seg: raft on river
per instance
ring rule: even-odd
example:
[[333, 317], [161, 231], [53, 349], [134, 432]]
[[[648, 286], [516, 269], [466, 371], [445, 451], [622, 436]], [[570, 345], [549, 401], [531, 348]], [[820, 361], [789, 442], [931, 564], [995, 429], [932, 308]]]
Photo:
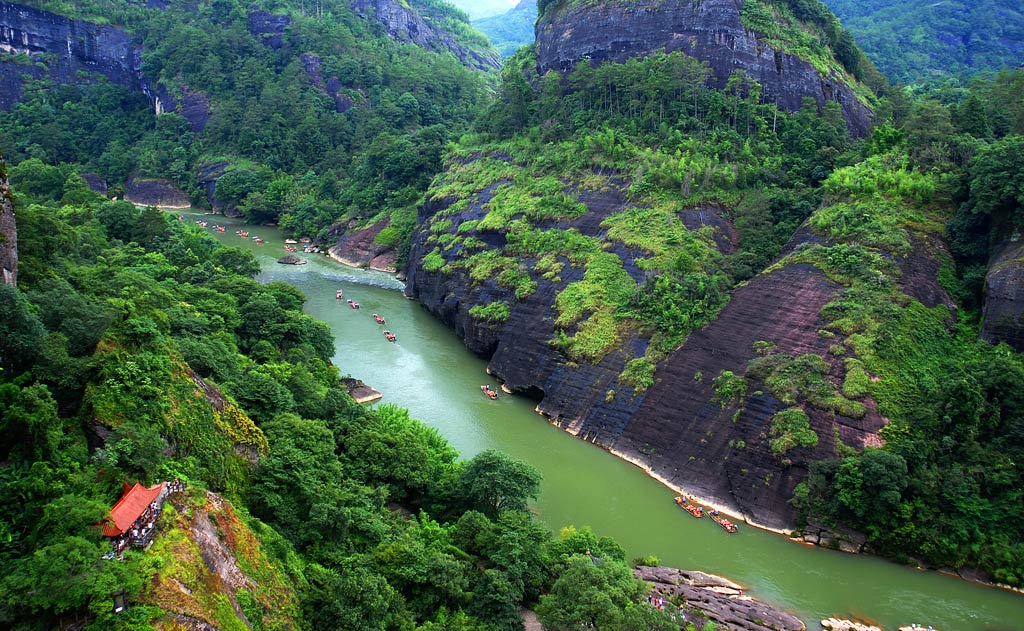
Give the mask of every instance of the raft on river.
[[491, 389], [489, 385], [485, 384], [481, 385], [481, 389], [490, 399], [495, 400], [498, 398], [498, 393], [494, 390]]
[[685, 498], [682, 496], [678, 496], [674, 499], [677, 504], [696, 518], [702, 518], [704, 515], [703, 508], [689, 500], [689, 498]]
[[711, 510], [709, 515], [713, 521], [719, 525], [729, 533], [735, 533], [739, 530], [736, 525], [730, 521], [720, 516], [718, 510]]

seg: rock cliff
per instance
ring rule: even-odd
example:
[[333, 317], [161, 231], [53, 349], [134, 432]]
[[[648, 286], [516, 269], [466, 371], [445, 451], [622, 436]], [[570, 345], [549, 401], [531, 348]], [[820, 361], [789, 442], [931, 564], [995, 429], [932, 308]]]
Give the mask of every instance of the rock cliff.
[[48, 78], [58, 83], [72, 83], [95, 82], [101, 77], [115, 84], [150, 94], [149, 88], [142, 75], [142, 46], [121, 28], [73, 20], [34, 8], [0, 1], [0, 51], [8, 54], [0, 56], [0, 109], [9, 110], [19, 101], [26, 74], [34, 79]]
[[275, 628], [300, 628], [301, 615], [296, 594], [289, 578], [266, 552], [253, 531], [228, 501], [212, 492], [185, 492], [170, 495], [157, 526], [158, 536], [146, 554], [157, 558], [152, 582], [143, 589], [140, 599], [143, 604], [159, 607], [165, 613], [156, 620], [165, 628], [212, 629], [239, 628]]
[[[487, 221], [512, 183], [506, 177], [460, 199], [432, 197], [421, 209], [422, 228], [413, 236], [406, 292], [455, 331], [472, 351], [489, 360], [488, 369], [510, 391], [537, 399], [537, 411], [565, 430], [633, 462], [668, 485], [744, 517], [748, 522], [775, 529], [793, 529], [796, 517], [790, 498], [812, 462], [835, 457], [846, 449], [882, 445], [880, 430], [888, 424], [864, 389], [846, 388], [849, 367], [850, 332], [827, 315], [850, 289], [850, 281], [830, 269], [828, 259], [848, 245], [828, 238], [808, 224], [797, 232], [774, 265], [735, 288], [716, 318], [659, 359], [646, 389], [623, 377], [634, 358], [646, 357], [652, 333], [624, 318], [616, 323], [615, 348], [591, 362], [565, 352], [559, 341], [579, 330], [557, 326], [559, 303], [588, 273], [584, 265], [558, 254], [555, 274], [536, 255], [514, 247], [518, 218], [497, 229]], [[603, 253], [612, 253], [638, 288], [647, 279], [648, 253], [608, 237], [610, 222], [632, 211], [636, 201], [627, 197], [628, 182], [612, 176], [590, 191], [564, 182], [564, 193], [587, 208], [572, 219], [536, 219], [531, 226], [543, 235], [578, 234], [577, 244], [591, 238]], [[885, 301], [919, 302], [926, 308], [946, 308], [953, 323], [956, 309], [937, 279], [944, 249], [938, 235], [911, 231], [898, 253], [882, 251], [873, 281], [894, 294]], [[676, 211], [674, 220], [691, 230], [712, 231], [707, 240], [725, 254], [735, 250], [737, 239], [726, 208], [703, 205]], [[512, 161], [507, 156], [471, 156], [449, 167], [465, 173], [496, 172]], [[785, 411], [807, 428], [799, 442], [782, 426]], [[722, 393], [730, 375], [742, 382], [742, 391], [734, 397]], [[508, 275], [529, 274], [529, 283], [508, 284]], [[507, 267], [474, 267], [473, 256]], [[788, 383], [798, 383], [793, 392], [779, 391], [783, 372]], [[498, 302], [507, 312], [481, 310]], [[534, 286], [534, 291], [517, 293], [516, 286]]]
[[501, 67], [501, 60], [496, 51], [488, 45], [472, 48], [460, 42], [447, 31], [435, 26], [428, 21], [429, 16], [422, 15], [407, 3], [395, 0], [352, 0], [352, 9], [366, 17], [372, 17], [382, 24], [388, 36], [397, 41], [410, 42], [434, 52], [449, 51], [464, 64], [472, 68], [483, 70], [493, 70]]
[[689, 571], [666, 567], [638, 566], [634, 571], [635, 577], [653, 584], [653, 595], [665, 598], [681, 600], [684, 608], [680, 611], [685, 622], [692, 623], [698, 628], [702, 628], [710, 621], [723, 628], [739, 631], [804, 631], [806, 627], [802, 621], [792, 615], [745, 595], [741, 586], [721, 577], [698, 571]]
[[733, 71], [742, 70], [763, 86], [762, 100], [789, 112], [799, 110], [804, 97], [812, 97], [820, 107], [830, 100], [838, 102], [852, 134], [864, 137], [870, 130], [872, 112], [858, 97], [838, 71], [819, 72], [811, 62], [785, 51], [767, 38], [746, 28], [741, 20], [742, 2], [735, 0], [711, 0], [668, 2], [660, 0], [641, 0], [626, 2], [607, 0], [599, 2], [565, 3], [548, 10], [536, 23], [538, 69], [542, 73], [552, 70], [568, 73], [577, 63], [588, 59], [595, 64], [607, 61], [621, 62], [631, 57], [644, 56], [660, 50], [667, 52], [679, 51], [710, 63], [712, 87], [724, 88]]
[[987, 341], [994, 343], [1004, 341], [1018, 351], [1024, 352], [1024, 242], [1018, 232], [1011, 235], [996, 247], [992, 255], [985, 281], [985, 300], [983, 314], [983, 326], [981, 337]]
[[17, 285], [18, 254], [17, 245], [17, 230], [12, 195], [8, 184], [5, 163], [0, 155], [0, 281], [9, 285]]

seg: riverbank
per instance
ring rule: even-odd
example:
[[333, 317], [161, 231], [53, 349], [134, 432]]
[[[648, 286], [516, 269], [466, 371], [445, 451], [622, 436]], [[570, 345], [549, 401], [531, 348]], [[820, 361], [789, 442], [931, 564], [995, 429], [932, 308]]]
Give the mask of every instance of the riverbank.
[[[384, 394], [387, 402], [408, 409], [411, 415], [437, 430], [466, 460], [486, 449], [496, 449], [534, 466], [543, 476], [542, 492], [533, 504], [543, 523], [555, 533], [566, 526], [591, 527], [596, 534], [617, 540], [629, 558], [652, 555], [669, 567], [698, 567], [742, 584], [745, 593], [797, 615], [811, 629], [818, 630], [820, 620], [831, 616], [872, 622], [890, 631], [909, 622], [927, 622], [945, 630], [1019, 631], [1024, 614], [1024, 600], [1019, 595], [981, 587], [932, 572], [921, 572], [867, 555], [840, 554], [824, 548], [802, 545], [758, 528], [742, 527], [738, 535], [729, 535], [706, 519], [693, 519], [673, 503], [674, 493], [639, 467], [571, 435], [540, 417], [533, 402], [522, 396], [507, 396], [493, 402], [482, 395], [478, 386], [486, 380], [486, 362], [471, 353], [449, 328], [403, 294], [393, 275], [339, 264], [327, 257], [311, 257], [308, 265], [295, 267], [275, 264], [284, 237], [270, 227], [259, 231], [268, 243], [261, 245], [233, 236], [241, 221], [227, 220], [230, 230], [219, 238], [256, 254], [262, 266], [261, 282], [281, 281], [294, 285], [307, 296], [306, 313], [328, 324], [337, 340], [334, 361], [342, 374], [356, 375]], [[368, 313], [380, 312], [400, 335], [401, 344], [388, 344]], [[335, 298], [337, 288], [363, 305], [357, 312]]]

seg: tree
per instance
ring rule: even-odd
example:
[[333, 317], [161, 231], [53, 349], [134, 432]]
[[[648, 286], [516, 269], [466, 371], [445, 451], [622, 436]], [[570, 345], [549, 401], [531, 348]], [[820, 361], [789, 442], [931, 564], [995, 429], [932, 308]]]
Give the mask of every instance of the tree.
[[576, 631], [580, 629], [609, 630], [629, 629], [662, 630], [678, 629], [678, 624], [663, 616], [651, 615], [651, 609], [640, 603], [649, 590], [648, 586], [634, 577], [630, 568], [623, 563], [602, 560], [586, 555], [578, 555], [569, 559], [567, 567], [555, 582], [550, 592], [542, 596], [536, 611], [539, 619], [547, 631]]
[[32, 311], [31, 306], [18, 288], [0, 282], [0, 369], [11, 371], [16, 375], [31, 366], [36, 355], [38, 346], [45, 333], [43, 325]]
[[467, 465], [456, 484], [457, 492], [470, 509], [478, 510], [492, 519], [496, 519], [501, 512], [508, 510], [524, 510], [529, 499], [537, 497], [541, 476], [533, 467], [497, 451], [488, 449], [475, 456]]

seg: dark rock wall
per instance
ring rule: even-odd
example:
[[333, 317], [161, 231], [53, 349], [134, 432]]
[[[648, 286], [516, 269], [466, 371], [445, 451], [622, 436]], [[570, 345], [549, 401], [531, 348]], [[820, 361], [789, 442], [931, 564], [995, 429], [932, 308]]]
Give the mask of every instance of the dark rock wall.
[[0, 55], [0, 83], [0, 109], [9, 110], [20, 99], [22, 83], [21, 75], [27, 72], [35, 78], [45, 76], [59, 83], [83, 83], [83, 75], [101, 75], [112, 83], [150, 94], [141, 72], [142, 48], [124, 31], [116, 27], [73, 20], [33, 8], [0, 1], [0, 51], [11, 55], [20, 54], [44, 60], [47, 70], [22, 65], [6, 55]]
[[631, 57], [644, 56], [660, 50], [681, 52], [708, 62], [712, 70], [711, 85], [723, 89], [732, 71], [741, 69], [763, 86], [762, 100], [788, 111], [799, 111], [804, 97], [812, 97], [821, 108], [827, 101], [838, 101], [852, 134], [864, 137], [870, 130], [872, 112], [857, 100], [852, 90], [839, 77], [822, 77], [811, 64], [793, 55], [776, 50], [754, 33], [745, 29], [740, 20], [741, 0], [704, 0], [688, 2], [665, 2], [661, 0], [638, 0], [629, 2], [584, 3], [543, 16], [536, 25], [538, 68], [541, 73], [553, 70], [568, 73], [580, 60], [589, 59], [596, 64], [607, 61], [621, 62]]
[[493, 70], [501, 67], [500, 57], [495, 50], [470, 50], [458, 42], [446, 31], [433, 27], [418, 13], [404, 2], [397, 0], [352, 0], [352, 9], [364, 16], [372, 17], [382, 24], [388, 36], [397, 41], [410, 42], [432, 51], [449, 51], [465, 65], [482, 70]]
[[129, 177], [125, 185], [125, 200], [140, 205], [170, 208], [186, 208], [190, 206], [188, 196], [174, 183], [165, 179]]
[[0, 282], [10, 285], [17, 285], [18, 254], [16, 221], [13, 204], [13, 198], [8, 184], [5, 165], [2, 156], [0, 156]]
[[1024, 352], [1024, 241], [1019, 233], [1012, 233], [994, 249], [985, 281], [985, 299], [983, 311], [983, 325], [981, 338], [993, 343], [1004, 341], [1017, 351]]

